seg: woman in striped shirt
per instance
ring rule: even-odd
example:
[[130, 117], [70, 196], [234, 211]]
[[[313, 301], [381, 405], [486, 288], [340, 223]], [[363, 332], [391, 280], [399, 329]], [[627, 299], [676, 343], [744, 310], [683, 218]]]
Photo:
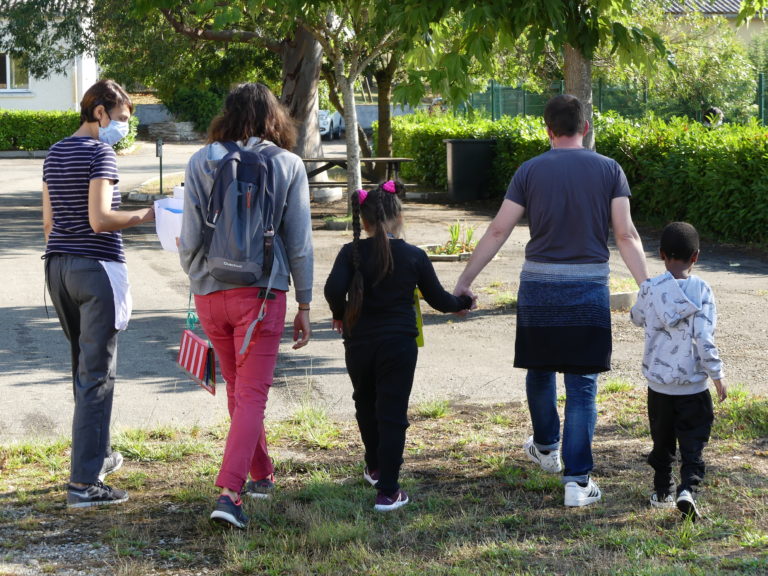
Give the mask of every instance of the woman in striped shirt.
[[103, 477], [121, 467], [123, 457], [110, 449], [110, 426], [116, 363], [117, 333], [127, 325], [132, 310], [123, 245], [120, 230], [154, 220], [153, 208], [125, 211], [118, 210], [120, 202], [116, 156], [112, 147], [128, 133], [133, 106], [126, 92], [112, 80], [101, 80], [88, 89], [81, 102], [81, 126], [73, 135], [58, 142], [51, 147], [44, 163], [43, 174], [43, 219], [46, 242], [45, 263], [46, 283], [62, 327], [71, 347], [74, 405], [70, 479], [67, 492], [67, 507], [77, 508], [119, 503], [128, 500], [127, 492], [103, 485]]

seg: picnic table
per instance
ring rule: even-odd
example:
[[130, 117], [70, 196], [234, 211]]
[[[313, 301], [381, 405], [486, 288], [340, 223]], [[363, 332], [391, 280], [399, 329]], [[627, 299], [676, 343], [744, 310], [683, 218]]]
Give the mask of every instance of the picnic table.
[[[311, 157], [302, 159], [305, 164], [319, 164], [319, 166], [307, 171], [307, 175], [310, 179], [315, 176], [329, 170], [334, 167], [340, 167], [345, 170], [347, 169], [347, 157]], [[395, 157], [360, 157], [361, 164], [370, 164], [385, 163], [387, 167], [386, 174], [387, 179], [399, 180], [399, 171], [401, 163], [412, 162], [413, 158]], [[310, 183], [310, 186], [319, 186], [328, 187], [330, 183], [326, 182]]]

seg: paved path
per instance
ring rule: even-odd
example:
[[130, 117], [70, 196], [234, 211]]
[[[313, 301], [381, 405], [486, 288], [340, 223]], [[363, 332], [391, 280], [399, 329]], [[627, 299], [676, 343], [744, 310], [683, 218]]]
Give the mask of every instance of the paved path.
[[[41, 255], [44, 249], [40, 212], [41, 159], [0, 158], [0, 340], [0, 443], [23, 440], [31, 436], [69, 435], [72, 411], [69, 350], [50, 302], [46, 303]], [[205, 425], [219, 423], [227, 417], [223, 390], [214, 398], [186, 378], [174, 362], [188, 302], [188, 283], [175, 254], [161, 250], [152, 223], [124, 233], [135, 308], [129, 329], [120, 335], [116, 394], [113, 419], [115, 428]], [[524, 399], [523, 372], [512, 368], [514, 316], [487, 307], [463, 320], [435, 313], [426, 314], [426, 345], [421, 351], [411, 405], [438, 398], [490, 404]], [[316, 229], [314, 235], [316, 258], [312, 343], [300, 351], [291, 351], [288, 335], [284, 340], [267, 414], [273, 419], [289, 416], [305, 403], [321, 407], [334, 417], [353, 417], [350, 385], [344, 368], [342, 340], [330, 330], [330, 316], [321, 289], [340, 246], [351, 240], [351, 233]], [[763, 260], [741, 259], [741, 268], [733, 268], [726, 254], [714, 261], [708, 249], [704, 268], [715, 289], [723, 309], [720, 332], [743, 333], [738, 345], [724, 351], [736, 361], [738, 354], [748, 354], [729, 371], [750, 389], [767, 393], [765, 352], [768, 338], [763, 324], [754, 329], [754, 309], [763, 312], [768, 264]], [[405, 208], [406, 238], [414, 244], [442, 243], [448, 239], [448, 226], [457, 219], [484, 230], [493, 213], [454, 206], [408, 203]], [[495, 298], [490, 288], [503, 290], [516, 281], [529, 231], [522, 225], [515, 230], [497, 258], [485, 270], [476, 284], [490, 289], [480, 295], [488, 303]], [[643, 388], [639, 370], [643, 333], [630, 326], [625, 313], [614, 315], [614, 376], [627, 379]], [[159, 174], [154, 143], [144, 143], [131, 155], [118, 157], [123, 192]], [[199, 144], [166, 144], [164, 148], [164, 174], [181, 171]], [[463, 264], [435, 263], [438, 275], [449, 290], [454, 286]], [[628, 277], [628, 273], [614, 249], [611, 258], [612, 274]], [[649, 263], [652, 274], [662, 272], [662, 265], [649, 250]], [[723, 299], [727, 292], [741, 293], [742, 300], [730, 304]], [[296, 305], [291, 301], [287, 320], [292, 321]], [[646, 247], [653, 251], [656, 242], [646, 240]]]
[[[43, 266], [40, 257], [44, 249], [40, 215], [40, 181], [43, 159], [0, 158], [0, 169], [4, 176], [0, 194], [0, 328], [0, 442], [69, 433], [73, 403], [70, 388], [69, 349], [44, 288]], [[174, 363], [187, 306], [188, 284], [175, 255], [161, 250], [152, 224], [124, 232], [135, 309], [128, 331], [120, 334], [114, 420], [116, 428], [219, 423], [226, 415], [224, 393], [212, 397], [187, 379]], [[330, 330], [330, 315], [322, 295], [322, 285], [340, 245], [351, 239], [347, 232], [316, 230], [315, 237], [317, 258], [315, 298], [312, 315], [314, 333], [312, 343], [301, 351], [293, 351], [285, 339], [268, 410], [271, 417], [287, 417], [304, 403], [322, 406], [333, 416], [353, 416], [350, 388], [343, 363], [343, 349], [339, 337]], [[484, 359], [471, 379], [444, 358], [473, 362], [465, 346], [472, 334], [470, 320], [459, 337], [444, 338], [457, 330], [453, 316], [428, 317], [427, 347], [422, 350], [413, 402], [445, 396], [483, 401], [504, 400], [520, 396], [520, 389], [510, 389], [503, 374], [510, 372], [505, 353]], [[447, 240], [447, 226], [453, 219], [471, 217], [462, 211], [426, 206], [410, 219], [411, 241], [435, 242], [435, 233]], [[159, 172], [153, 143], [143, 143], [134, 154], [118, 157], [122, 191], [130, 190]], [[183, 170], [189, 157], [200, 144], [164, 144], [164, 175]], [[442, 264], [445, 287], [453, 286], [460, 266]], [[509, 320], [499, 316], [504, 331], [508, 331]], [[474, 219], [487, 222], [487, 214]]]

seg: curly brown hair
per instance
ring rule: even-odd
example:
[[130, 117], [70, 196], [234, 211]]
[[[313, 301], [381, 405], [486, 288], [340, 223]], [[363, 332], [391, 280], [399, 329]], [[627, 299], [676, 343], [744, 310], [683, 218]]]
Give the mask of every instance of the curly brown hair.
[[223, 110], [210, 124], [207, 137], [208, 143], [219, 141], [240, 141], [245, 142], [251, 137], [256, 137], [271, 141], [278, 146], [287, 150], [292, 150], [296, 142], [296, 127], [286, 108], [281, 104], [267, 86], [260, 83], [244, 83], [233, 89], [226, 98]]

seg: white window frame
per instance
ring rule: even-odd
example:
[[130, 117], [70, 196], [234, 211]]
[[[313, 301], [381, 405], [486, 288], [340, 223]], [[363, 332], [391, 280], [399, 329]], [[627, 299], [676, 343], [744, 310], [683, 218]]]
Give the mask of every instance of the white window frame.
[[[5, 78], [0, 78], [0, 93], [9, 93], [30, 92], [29, 82], [30, 78], [28, 71], [26, 77], [27, 82], [26, 86], [20, 87], [11, 86], [13, 65], [15, 59], [7, 52], [0, 52], [0, 58], [5, 59]], [[1, 87], [5, 83], [5, 88]]]

